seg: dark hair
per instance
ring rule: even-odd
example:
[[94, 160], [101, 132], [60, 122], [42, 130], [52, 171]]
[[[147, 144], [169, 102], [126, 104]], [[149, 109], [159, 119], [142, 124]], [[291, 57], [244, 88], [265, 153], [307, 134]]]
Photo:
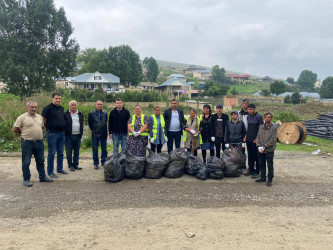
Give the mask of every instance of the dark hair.
[[249, 100], [247, 99], [243, 99], [242, 102], [250, 103], [249, 102]]
[[273, 117], [272, 113], [268, 113], [270, 112], [266, 113], [265, 112], [264, 117], [268, 115], [272, 115], [271, 116], [272, 119]]
[[119, 101], [123, 101], [119, 98], [116, 98], [115, 102]]
[[251, 104], [248, 105], [248, 108], [252, 108], [255, 109], [257, 107], [255, 105], [251, 103]]
[[[203, 107], [203, 109], [206, 108], [210, 109], [209, 110], [209, 115], [211, 115], [212, 111], [211, 110], [211, 106], [207, 104], [206, 103]], [[203, 114], [204, 116], [204, 113]]]
[[52, 93], [52, 98], [54, 98], [56, 96], [61, 96], [61, 93], [59, 92], [56, 92]]
[[177, 103], [179, 102], [175, 99], [171, 99], [170, 102], [170, 103], [174, 101], [178, 102]]
[[191, 109], [190, 112], [194, 112], [196, 115], [196, 110], [195, 109]]

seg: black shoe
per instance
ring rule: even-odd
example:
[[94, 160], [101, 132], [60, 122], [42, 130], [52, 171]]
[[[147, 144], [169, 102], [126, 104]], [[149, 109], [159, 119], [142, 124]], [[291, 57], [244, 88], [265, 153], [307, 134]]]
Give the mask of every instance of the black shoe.
[[23, 185], [29, 187], [33, 186], [33, 185], [30, 180], [24, 180], [23, 183]]
[[259, 183], [262, 182], [266, 182], [266, 179], [261, 178], [254, 181], [257, 182]]
[[105, 165], [105, 163], [102, 163], [101, 166], [104, 167]]
[[268, 188], [269, 187], [272, 186], [272, 180], [268, 180], [267, 183]]
[[71, 171], [75, 171], [75, 168], [73, 167], [69, 167], [70, 172]]
[[74, 169], [77, 170], [82, 170], [82, 168], [78, 166], [74, 166]]
[[58, 176], [54, 173], [52, 173], [48, 175], [50, 176], [48, 177], [53, 178], [58, 178]]
[[69, 173], [63, 170], [59, 171], [57, 171], [57, 173], [66, 174], [67, 174]]
[[39, 181], [41, 182], [53, 182], [53, 179], [46, 177], [43, 179]]
[[98, 165], [94, 165], [94, 169], [98, 170], [99, 168], [99, 166]]
[[249, 170], [243, 175], [248, 176], [250, 176], [254, 174], [254, 172]]
[[260, 178], [260, 175], [256, 173], [254, 173], [251, 177], [252, 179], [256, 179]]

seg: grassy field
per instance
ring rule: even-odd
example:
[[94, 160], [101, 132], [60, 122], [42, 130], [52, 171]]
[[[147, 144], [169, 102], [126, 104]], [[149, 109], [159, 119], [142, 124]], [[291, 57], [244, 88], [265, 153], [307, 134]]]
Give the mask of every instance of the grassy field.
[[[277, 148], [278, 150], [287, 151], [296, 151], [309, 152], [313, 152], [319, 149], [323, 152], [324, 152], [332, 154], [333, 152], [333, 141], [315, 137], [311, 136], [307, 136], [305, 143], [301, 144], [293, 144], [295, 145], [287, 144], [283, 144], [279, 143], [277, 144]], [[307, 145], [307, 144], [311, 144], [312, 145]]]

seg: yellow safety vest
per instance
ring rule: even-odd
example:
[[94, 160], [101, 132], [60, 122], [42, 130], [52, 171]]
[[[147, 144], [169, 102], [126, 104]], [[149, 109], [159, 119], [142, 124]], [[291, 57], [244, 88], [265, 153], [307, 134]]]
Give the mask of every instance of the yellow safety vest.
[[[134, 126], [136, 118], [136, 115], [133, 115], [132, 118], [131, 126], [134, 131]], [[141, 129], [144, 125], [144, 114], [142, 114], [141, 117]], [[141, 133], [140, 135], [144, 136], [148, 136], [149, 132], [148, 134], [148, 128], [146, 131]], [[130, 131], [129, 134], [129, 135], [133, 135]]]
[[[155, 114], [151, 115], [152, 119], [153, 117], [154, 124], [152, 129], [154, 141], [155, 140], [157, 139], [158, 126], [158, 122]], [[160, 115], [160, 119], [162, 130], [162, 134], [164, 137], [165, 133], [165, 123], [164, 116], [162, 115]], [[150, 135], [149, 137], [151, 138]]]
[[[184, 129], [183, 138], [184, 143], [186, 140], [187, 131]], [[199, 131], [200, 121], [201, 121], [200, 117], [197, 117], [198, 129]], [[202, 139], [201, 133], [200, 135], [199, 133], [200, 144], [203, 144]], [[186, 120], [186, 125], [188, 121], [188, 119], [191, 117], [187, 117]]]

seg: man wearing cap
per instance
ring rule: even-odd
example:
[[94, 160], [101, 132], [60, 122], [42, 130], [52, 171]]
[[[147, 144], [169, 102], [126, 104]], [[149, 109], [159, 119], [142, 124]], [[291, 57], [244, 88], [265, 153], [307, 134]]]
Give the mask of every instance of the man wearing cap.
[[29, 167], [31, 162], [32, 155], [34, 155], [35, 160], [37, 169], [39, 176], [40, 182], [53, 182], [53, 180], [45, 176], [45, 170], [44, 148], [43, 137], [43, 133], [42, 129], [44, 124], [42, 116], [36, 114], [37, 108], [37, 103], [33, 101], [29, 101], [26, 106], [27, 112], [19, 116], [15, 122], [12, 129], [13, 132], [21, 136], [22, 162], [23, 181], [23, 185], [29, 187], [33, 186], [30, 180], [31, 176]]
[[245, 153], [243, 149], [245, 148], [245, 144], [243, 141], [245, 137], [246, 133], [244, 122], [239, 120], [238, 117], [238, 112], [236, 111], [232, 111], [231, 114], [231, 118], [232, 119], [227, 122], [225, 131], [225, 135], [224, 139], [225, 139], [226, 146], [228, 149], [229, 145], [230, 145], [235, 148], [242, 148], [242, 150], [241, 150], [243, 154]]
[[225, 149], [225, 144], [224, 139], [225, 129], [228, 119], [229, 121], [228, 115], [222, 113], [223, 109], [223, 105], [219, 103], [216, 107], [216, 111], [217, 113], [212, 115], [211, 120], [211, 127], [212, 135], [211, 139], [214, 144], [215, 142], [216, 151], [216, 155], [219, 159], [220, 158], [221, 144], [223, 152]]
[[263, 124], [263, 117], [259, 114], [256, 111], [256, 106], [253, 104], [249, 104], [247, 110], [249, 114], [247, 118], [248, 125], [247, 134], [245, 139], [247, 147], [248, 153], [248, 164], [249, 168], [247, 172], [248, 173], [243, 174], [247, 176], [252, 176], [252, 178], [258, 178], [260, 170], [259, 167], [258, 153], [256, 145], [256, 141], [257, 135], [259, 128], [259, 126]]
[[265, 123], [259, 127], [259, 129], [256, 140], [256, 144], [258, 148], [259, 154], [258, 153], [259, 161], [261, 178], [257, 179], [256, 182], [266, 182], [266, 163], [267, 161], [268, 173], [268, 177], [267, 186], [271, 186], [274, 175], [274, 169], [273, 164], [274, 152], [276, 147], [277, 135], [277, 129], [272, 122], [273, 115], [270, 113], [266, 113], [264, 116]]

